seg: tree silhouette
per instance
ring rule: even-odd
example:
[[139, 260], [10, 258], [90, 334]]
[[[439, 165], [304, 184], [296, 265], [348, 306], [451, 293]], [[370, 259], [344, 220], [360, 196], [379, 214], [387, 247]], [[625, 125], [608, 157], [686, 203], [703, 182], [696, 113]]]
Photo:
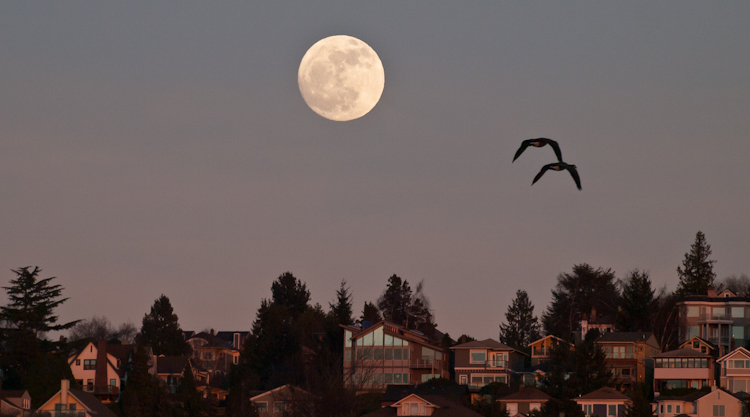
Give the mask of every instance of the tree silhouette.
[[540, 326], [537, 318], [533, 314], [534, 307], [528, 297], [527, 291], [518, 290], [515, 298], [505, 314], [506, 320], [506, 324], [500, 324], [500, 341], [507, 345], [527, 353], [529, 352], [528, 344], [539, 338], [539, 332]]
[[682, 263], [682, 268], [677, 267], [677, 271], [679, 278], [679, 283], [676, 291], [680, 296], [695, 295], [706, 295], [709, 287], [714, 287], [716, 274], [713, 271], [713, 266], [717, 261], [708, 259], [712, 253], [710, 245], [707, 242], [704, 234], [699, 230], [689, 252], [685, 253], [685, 257]]
[[175, 314], [171, 304], [169, 298], [162, 294], [154, 303], [149, 314], [145, 315], [142, 322], [141, 333], [142, 342], [145, 343], [152, 348], [155, 355], [179, 356], [190, 353], [190, 347], [184, 339], [183, 334], [178, 321], [178, 316]]
[[618, 331], [628, 332], [639, 331], [648, 332], [653, 331], [654, 321], [657, 306], [654, 297], [654, 291], [651, 287], [651, 283], [649, 275], [646, 271], [640, 271], [636, 269], [629, 272], [623, 285], [622, 296], [618, 313], [616, 319], [616, 327]]

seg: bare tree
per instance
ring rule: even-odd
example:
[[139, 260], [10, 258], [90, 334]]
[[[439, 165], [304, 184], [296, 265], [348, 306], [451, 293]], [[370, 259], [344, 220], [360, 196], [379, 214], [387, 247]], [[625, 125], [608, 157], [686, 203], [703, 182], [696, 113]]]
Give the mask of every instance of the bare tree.
[[81, 321], [71, 328], [69, 334], [69, 339], [73, 341], [84, 339], [99, 339], [103, 338], [107, 340], [113, 339], [117, 339], [125, 343], [134, 343], [138, 330], [132, 322], [128, 322], [121, 324], [116, 330], [105, 316], [94, 316], [90, 319]]
[[750, 297], [750, 277], [746, 274], [741, 274], [740, 276], [734, 275], [727, 276], [723, 281], [723, 285], [725, 288], [730, 290], [740, 297]]

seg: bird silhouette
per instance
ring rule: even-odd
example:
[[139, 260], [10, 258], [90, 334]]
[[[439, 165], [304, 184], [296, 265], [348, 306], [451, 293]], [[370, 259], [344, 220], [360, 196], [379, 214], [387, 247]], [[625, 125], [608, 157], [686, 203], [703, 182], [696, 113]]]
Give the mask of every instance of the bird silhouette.
[[532, 185], [538, 181], [543, 175], [547, 170], [551, 170], [558, 171], [566, 170], [570, 173], [574, 180], [576, 184], [578, 189], [581, 190], [580, 178], [575, 165], [564, 163], [566, 162], [559, 162], [555, 163], [544, 165], [540, 171], [535, 177], [532, 183]]
[[542, 147], [546, 145], [550, 145], [553, 149], [556, 155], [559, 162], [563, 162], [561, 154], [561, 151], [557, 142], [551, 139], [547, 138], [538, 138], [532, 139], [524, 140], [519, 148], [515, 154], [513, 162], [522, 154], [527, 147], [531, 146], [538, 147]]

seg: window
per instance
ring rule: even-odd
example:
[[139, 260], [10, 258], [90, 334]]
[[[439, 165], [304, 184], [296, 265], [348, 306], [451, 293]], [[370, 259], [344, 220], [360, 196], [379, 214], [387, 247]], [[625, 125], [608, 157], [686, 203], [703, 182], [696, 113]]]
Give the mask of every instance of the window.
[[608, 405], [608, 412], [607, 416], [616, 416], [617, 414], [617, 406], [615, 405]]
[[410, 408], [409, 403], [404, 403], [402, 406], [402, 415], [410, 415]]
[[732, 329], [732, 336], [736, 339], [744, 339], [745, 337], [745, 330], [744, 326], [732, 326], [731, 331]]
[[351, 340], [352, 336], [352, 332], [351, 332], [347, 330], [345, 332], [345, 347], [352, 347], [352, 342]]
[[116, 380], [117, 379], [110, 379], [109, 381], [109, 385], [111, 386], [115, 386], [117, 385]]
[[393, 349], [393, 359], [396, 360], [402, 360], [403, 356], [402, 351], [403, 353], [402, 349], [400, 349], [396, 348], [398, 349]]
[[69, 404], [68, 406], [68, 410], [71, 411], [76, 411], [77, 407], [76, 404], [72, 403], [74, 404]]
[[688, 306], [687, 308], [687, 312], [686, 316], [689, 317], [699, 317], [700, 313], [700, 307], [698, 306]]
[[486, 351], [471, 351], [470, 363], [484, 363], [486, 360]]
[[[239, 356], [238, 355], [234, 355], [233, 358], [233, 364], [237, 365], [238, 363]], [[349, 360], [351, 360], [351, 352], [350, 350], [346, 352], [349, 354]]]
[[88, 359], [84, 360], [84, 370], [95, 370], [96, 368], [96, 359]]
[[623, 369], [622, 370], [622, 375], [625, 376], [629, 376], [631, 373], [631, 369], [627, 368]]
[[374, 359], [377, 360], [382, 360], [383, 358], [383, 349], [381, 348], [376, 348], [374, 351]]
[[716, 417], [722, 417], [726, 414], [724, 414], [725, 410], [725, 406], [723, 405], [713, 405], [713, 416]]
[[465, 375], [461, 375], [460, 378], [460, 385], [467, 385], [467, 376]]
[[410, 406], [411, 410], [411, 414], [414, 415], [418, 415], [418, 408], [419, 404], [417, 403], [411, 403]]
[[682, 413], [681, 412], [681, 406], [676, 404], [675, 409], [676, 407], [675, 412], [678, 414]]
[[391, 348], [386, 348], [384, 353], [385, 359], [386, 360], [392, 360], [393, 358], [393, 349]]
[[386, 373], [385, 376], [385, 384], [391, 384], [394, 382], [393, 373]]
[[672, 405], [670, 404], [668, 405], [667, 406], [667, 413], [672, 413]]
[[422, 415], [426, 415], [426, 404], [422, 403], [420, 405], [420, 410], [419, 414]]
[[700, 345], [699, 341], [693, 341], [693, 348], [699, 348], [700, 346]]
[[403, 383], [409, 383], [409, 374], [407, 373], [403, 373]]
[[593, 415], [593, 405], [591, 404], [582, 404], [582, 409], [584, 413], [586, 416], [590, 416]]
[[275, 414], [279, 414], [283, 413], [287, 410], [287, 406], [286, 402], [282, 401], [276, 401], [278, 402], [274, 402], [274, 412]]
[[744, 307], [731, 307], [731, 312], [732, 318], [744, 318]]
[[76, 381], [79, 386], [83, 386], [83, 380], [81, 379], [77, 379]]
[[402, 374], [398, 373], [394, 373], [396, 374], [393, 374], [393, 383], [397, 384], [401, 384], [402, 382]]
[[76, 359], [75, 364], [76, 366], [80, 366], [81, 364], [81, 363], [80, 359]]
[[267, 402], [259, 402], [255, 404], [257, 408], [259, 414], [267, 413]]

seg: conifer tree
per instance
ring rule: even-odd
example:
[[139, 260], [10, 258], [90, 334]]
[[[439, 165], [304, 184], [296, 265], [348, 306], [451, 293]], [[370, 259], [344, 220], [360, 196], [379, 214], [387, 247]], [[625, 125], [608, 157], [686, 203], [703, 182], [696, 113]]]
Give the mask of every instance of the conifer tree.
[[183, 336], [178, 320], [178, 316], [175, 314], [171, 304], [169, 298], [162, 294], [159, 298], [155, 300], [150, 312], [144, 316], [142, 323], [141, 334], [142, 341], [152, 348], [155, 355], [178, 356], [190, 353], [190, 348]]
[[629, 393], [632, 401], [631, 405], [626, 406], [624, 417], [651, 417], [656, 416], [652, 410], [651, 403], [648, 398], [650, 390], [647, 384], [640, 383], [635, 385], [630, 393]]
[[330, 315], [337, 324], [341, 324], [348, 325], [353, 323], [352, 312], [352, 297], [349, 289], [346, 285], [346, 281], [342, 279], [339, 290], [336, 293], [336, 304], [329, 303], [330, 311]]
[[577, 395], [582, 395], [612, 384], [614, 379], [612, 373], [605, 365], [606, 356], [604, 351], [596, 343], [600, 333], [595, 329], [588, 332], [584, 340], [576, 346], [575, 353], [575, 370], [568, 381], [575, 387]]
[[515, 298], [505, 314], [506, 320], [506, 324], [500, 324], [500, 341], [505, 344], [519, 350], [526, 352], [529, 351], [528, 344], [539, 338], [539, 323], [537, 317], [533, 315], [534, 306], [529, 299], [526, 291], [518, 290]]
[[680, 280], [678, 285], [677, 292], [680, 296], [695, 295], [706, 295], [709, 287], [714, 287], [716, 275], [713, 270], [713, 266], [717, 261], [709, 259], [712, 252], [710, 246], [707, 242], [704, 234], [700, 231], [698, 231], [694, 242], [691, 246], [690, 252], [685, 253], [685, 257], [682, 263], [682, 268], [677, 267], [677, 272]]
[[197, 390], [192, 368], [189, 363], [187, 363], [183, 372], [183, 376], [177, 389], [177, 397], [181, 414], [185, 417], [202, 417], [206, 415], [206, 406], [203, 399]]
[[373, 303], [369, 302], [365, 302], [362, 313], [360, 319], [362, 322], [367, 321], [374, 324], [383, 320], [378, 309]]
[[651, 287], [651, 283], [649, 275], [646, 271], [639, 271], [637, 269], [629, 272], [623, 285], [621, 301], [615, 324], [618, 331], [629, 332], [638, 331], [649, 332], [653, 331], [654, 317], [656, 313], [657, 304], [654, 298], [654, 291]]

